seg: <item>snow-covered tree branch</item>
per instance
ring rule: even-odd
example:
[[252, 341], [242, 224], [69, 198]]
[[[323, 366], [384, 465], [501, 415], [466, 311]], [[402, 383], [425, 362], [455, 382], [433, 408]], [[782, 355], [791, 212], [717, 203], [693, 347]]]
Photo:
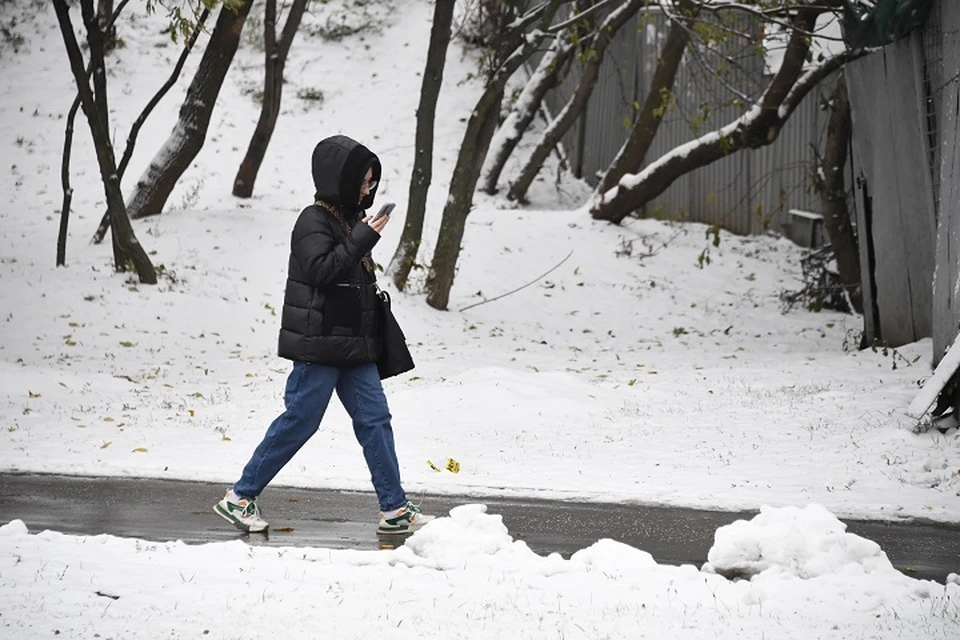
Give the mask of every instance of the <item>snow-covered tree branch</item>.
[[791, 32], [780, 66], [757, 101], [746, 109], [742, 115], [726, 125], [672, 149], [636, 173], [626, 173], [614, 186], [595, 192], [589, 208], [592, 217], [617, 223], [662, 193], [681, 176], [743, 149], [755, 149], [772, 143], [800, 102], [820, 81], [860, 54], [848, 51], [829, 57], [810, 67], [811, 33], [819, 16], [830, 9], [827, 3], [793, 3], [797, 10], [790, 15]]

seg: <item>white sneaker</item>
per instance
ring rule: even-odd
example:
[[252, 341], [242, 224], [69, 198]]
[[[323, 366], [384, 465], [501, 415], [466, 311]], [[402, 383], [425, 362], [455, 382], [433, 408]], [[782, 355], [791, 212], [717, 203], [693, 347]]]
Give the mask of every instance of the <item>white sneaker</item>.
[[261, 517], [261, 513], [255, 498], [244, 498], [237, 495], [232, 489], [228, 489], [223, 499], [214, 506], [214, 511], [219, 515], [239, 529], [248, 533], [266, 532], [269, 526], [268, 522]]
[[414, 532], [436, 518], [434, 516], [421, 514], [420, 506], [408, 501], [406, 505], [389, 514], [380, 513], [380, 520], [377, 532], [381, 535], [406, 534]]

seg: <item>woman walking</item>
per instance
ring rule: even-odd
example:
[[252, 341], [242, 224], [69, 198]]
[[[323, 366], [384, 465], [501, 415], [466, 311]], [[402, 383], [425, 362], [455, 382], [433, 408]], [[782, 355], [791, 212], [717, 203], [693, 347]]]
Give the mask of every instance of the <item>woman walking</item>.
[[269, 526], [256, 502], [264, 488], [318, 429], [334, 390], [351, 418], [355, 434], [361, 446], [379, 502], [380, 514], [378, 534], [405, 534], [419, 528], [434, 517], [423, 515], [418, 506], [408, 500], [402, 487], [390, 415], [376, 363], [381, 350], [379, 300], [371, 252], [390, 218], [386, 215], [375, 220], [364, 213], [373, 203], [381, 173], [381, 162], [368, 148], [346, 136], [337, 135], [318, 142], [312, 157], [312, 172], [316, 190], [314, 203], [303, 210], [294, 226], [279, 338], [279, 355], [294, 362], [285, 386], [285, 410], [272, 423], [237, 481], [214, 508], [215, 512], [245, 532], [266, 532]]

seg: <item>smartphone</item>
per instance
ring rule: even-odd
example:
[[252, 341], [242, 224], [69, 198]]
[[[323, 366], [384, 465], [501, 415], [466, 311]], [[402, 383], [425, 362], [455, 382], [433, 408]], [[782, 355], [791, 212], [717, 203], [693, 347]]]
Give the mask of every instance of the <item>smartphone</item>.
[[385, 216], [389, 216], [393, 210], [396, 206], [396, 203], [385, 203], [381, 208], [377, 214], [369, 221], [371, 222], [375, 221]]

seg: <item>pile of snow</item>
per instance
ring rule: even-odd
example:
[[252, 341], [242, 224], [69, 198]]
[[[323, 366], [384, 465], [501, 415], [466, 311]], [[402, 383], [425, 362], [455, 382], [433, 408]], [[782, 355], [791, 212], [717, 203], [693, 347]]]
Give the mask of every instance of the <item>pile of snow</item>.
[[249, 546], [240, 541], [191, 546], [180, 542], [156, 543], [107, 536], [78, 537], [47, 531], [31, 535], [19, 519], [0, 527], [0, 590], [4, 602], [0, 624], [9, 638], [315, 637], [320, 628], [341, 638], [369, 637], [398, 631], [424, 637], [479, 638], [564, 638], [668, 637], [680, 640], [711, 637], [766, 638], [954, 638], [960, 626], [960, 585], [916, 581], [880, 564], [870, 571], [850, 571], [850, 566], [865, 565], [865, 547], [854, 543], [823, 545], [824, 539], [839, 533], [820, 507], [767, 509], [753, 520], [721, 529], [711, 556], [731, 559], [762, 540], [763, 554], [774, 559], [750, 580], [729, 581], [709, 568], [660, 566], [644, 551], [604, 539], [566, 559], [555, 554], [542, 558], [508, 535], [500, 517], [477, 504], [460, 506], [425, 527], [397, 549], [366, 551]]
[[807, 579], [838, 572], [855, 573], [896, 572], [886, 555], [875, 542], [846, 532], [846, 525], [820, 505], [809, 505], [804, 508], [788, 507], [777, 509], [762, 506], [759, 514], [749, 521], [740, 520], [720, 528], [716, 532], [714, 545], [709, 551], [707, 568], [727, 576], [752, 576], [766, 571], [781, 572]]

